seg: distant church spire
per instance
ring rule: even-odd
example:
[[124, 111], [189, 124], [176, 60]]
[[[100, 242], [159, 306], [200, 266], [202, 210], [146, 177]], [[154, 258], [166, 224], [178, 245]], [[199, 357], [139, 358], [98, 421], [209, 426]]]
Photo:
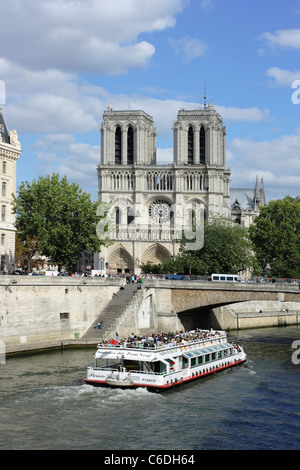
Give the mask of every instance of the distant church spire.
[[266, 204], [266, 200], [265, 196], [264, 185], [263, 178], [261, 178], [261, 182], [260, 197], [260, 205], [261, 205], [265, 206]]
[[256, 176], [256, 182], [253, 200], [256, 209], [257, 208], [260, 206], [265, 206], [266, 204], [266, 202], [264, 188], [263, 178], [261, 178], [261, 188], [259, 188], [258, 176]]

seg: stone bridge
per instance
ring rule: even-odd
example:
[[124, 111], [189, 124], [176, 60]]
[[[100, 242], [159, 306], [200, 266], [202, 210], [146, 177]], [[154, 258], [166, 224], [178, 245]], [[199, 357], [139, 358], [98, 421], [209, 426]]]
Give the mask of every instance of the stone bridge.
[[[235, 329], [297, 324], [300, 311], [300, 291], [298, 285], [278, 284], [216, 283], [212, 282], [192, 281], [146, 280], [139, 290], [136, 285], [126, 286], [125, 291], [119, 290], [125, 279], [84, 278], [31, 276], [0, 276], [0, 361], [3, 346], [9, 352], [58, 347], [64, 344], [78, 343], [78, 337], [82, 338], [82, 344], [98, 343], [101, 330], [94, 329], [95, 322], [103, 319], [105, 326], [104, 331], [108, 339], [114, 336], [116, 331], [124, 337], [134, 332], [138, 334], [149, 332], [200, 328]], [[117, 308], [113, 310], [113, 302]], [[87, 334], [92, 330], [91, 337]]]
[[169, 324], [175, 314], [184, 328], [206, 327], [221, 328], [231, 328], [235, 329], [262, 326], [270, 326], [282, 324], [298, 324], [298, 312], [300, 315], [300, 294], [299, 285], [294, 284], [268, 283], [238, 283], [199, 281], [150, 280], [145, 282], [146, 295], [154, 295], [156, 314], [160, 318], [169, 316]]

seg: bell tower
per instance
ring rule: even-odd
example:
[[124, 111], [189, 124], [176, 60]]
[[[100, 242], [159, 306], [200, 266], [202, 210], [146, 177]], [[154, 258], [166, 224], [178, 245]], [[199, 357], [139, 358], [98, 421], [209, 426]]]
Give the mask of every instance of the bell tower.
[[173, 128], [174, 134], [174, 163], [188, 165], [212, 165], [225, 166], [225, 147], [226, 129], [223, 125], [222, 118], [216, 111], [210, 101], [208, 106], [205, 105], [203, 109], [193, 110], [179, 110], [177, 120], [174, 124]]
[[[221, 214], [230, 219], [230, 197], [229, 192], [230, 170], [226, 168], [226, 157], [225, 150], [226, 130], [221, 117], [210, 101], [207, 107], [205, 98], [204, 108], [193, 110], [181, 110], [178, 112], [177, 119], [173, 126], [174, 150], [174, 164], [177, 168], [177, 186], [186, 191], [186, 197], [191, 196], [191, 193], [200, 200], [205, 212], [205, 218], [213, 214]], [[175, 198], [180, 199], [180, 194], [177, 194]]]
[[123, 111], [114, 111], [110, 104], [103, 115], [103, 121], [101, 127], [101, 165], [111, 165], [124, 167], [136, 164], [156, 164], [156, 132], [153, 126], [153, 121], [152, 117], [143, 111], [133, 111], [129, 110]]

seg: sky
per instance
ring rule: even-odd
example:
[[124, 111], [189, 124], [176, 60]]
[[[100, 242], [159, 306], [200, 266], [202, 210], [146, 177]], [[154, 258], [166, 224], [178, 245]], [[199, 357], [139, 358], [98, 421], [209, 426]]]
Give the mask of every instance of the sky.
[[256, 177], [263, 178], [267, 200], [300, 195], [300, 2], [296, 0], [124, 0], [0, 0], [0, 103], [8, 128], [17, 130], [22, 151], [17, 167], [17, 186], [23, 181], [30, 181], [56, 172], [90, 193], [93, 200], [97, 199], [97, 166], [100, 162], [100, 128], [103, 113], [111, 102], [114, 110], [143, 110], [153, 117], [157, 133], [157, 163], [171, 163], [173, 151], [173, 124], [180, 109], [198, 109], [204, 105], [204, 92], [221, 116], [226, 127], [226, 162], [231, 171], [231, 188], [254, 188]]

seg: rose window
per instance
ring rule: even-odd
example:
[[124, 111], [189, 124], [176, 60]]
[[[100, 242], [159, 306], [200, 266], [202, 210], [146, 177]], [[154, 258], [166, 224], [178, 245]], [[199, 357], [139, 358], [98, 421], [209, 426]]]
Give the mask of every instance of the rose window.
[[149, 210], [149, 215], [152, 220], [156, 223], [160, 223], [158, 224], [169, 222], [171, 218], [170, 204], [167, 202], [163, 200], [156, 200], [150, 205]]

